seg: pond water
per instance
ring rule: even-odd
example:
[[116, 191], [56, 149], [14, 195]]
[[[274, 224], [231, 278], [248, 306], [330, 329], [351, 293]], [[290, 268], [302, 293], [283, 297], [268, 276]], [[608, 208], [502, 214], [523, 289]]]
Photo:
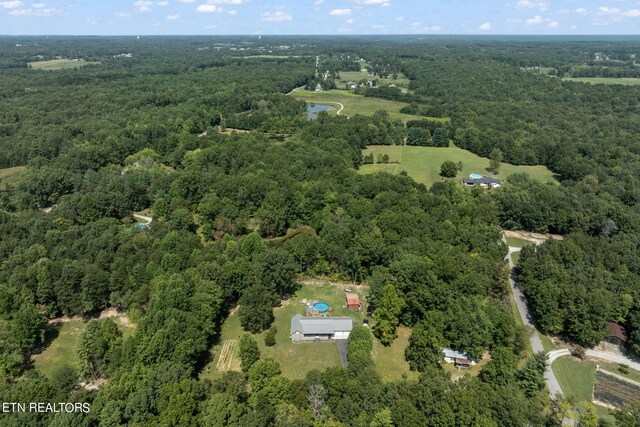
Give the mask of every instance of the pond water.
[[333, 107], [324, 105], [313, 105], [309, 104], [308, 106], [307, 104], [307, 118], [308, 120], [317, 119], [317, 113], [321, 111], [329, 111], [334, 109]]

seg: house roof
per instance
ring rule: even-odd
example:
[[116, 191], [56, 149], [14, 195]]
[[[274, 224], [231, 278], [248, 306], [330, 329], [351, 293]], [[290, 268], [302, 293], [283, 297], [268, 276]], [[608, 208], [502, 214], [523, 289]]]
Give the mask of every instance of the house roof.
[[608, 329], [608, 336], [606, 337], [614, 337], [619, 339], [624, 342], [627, 342], [627, 339], [626, 332], [623, 326], [613, 322], [610, 322], [607, 327]]
[[361, 303], [357, 294], [349, 293], [345, 295], [347, 296], [346, 297], [347, 305], [358, 305]]
[[465, 178], [463, 179], [463, 183], [468, 184], [472, 184], [476, 185], [481, 184], [488, 184], [486, 185], [495, 184], [501, 184], [501, 181], [497, 179], [489, 177], [485, 177], [481, 178], [477, 178], [479, 179], [471, 178]]
[[459, 359], [465, 359], [471, 361], [476, 360], [464, 352], [462, 352], [447, 348], [443, 348], [442, 353], [446, 358]]
[[338, 331], [342, 331], [351, 332], [354, 323], [350, 317], [305, 317], [300, 314], [296, 314], [291, 320], [290, 336], [299, 331], [305, 335], [331, 335]]

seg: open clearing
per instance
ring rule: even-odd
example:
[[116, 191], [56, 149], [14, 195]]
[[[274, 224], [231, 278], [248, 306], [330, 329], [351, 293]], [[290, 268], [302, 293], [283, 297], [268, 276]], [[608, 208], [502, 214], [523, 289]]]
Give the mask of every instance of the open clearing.
[[595, 365], [591, 362], [586, 361], [584, 362], [575, 360], [572, 356], [565, 356], [556, 360], [552, 366], [553, 371], [565, 395], [570, 398], [575, 398], [576, 401], [584, 401], [591, 402], [593, 395], [593, 389], [595, 382]]
[[378, 372], [385, 381], [389, 381], [401, 379], [404, 374], [407, 378], [418, 379], [418, 373], [410, 371], [408, 362], [405, 359], [404, 352], [408, 345], [409, 338], [411, 334], [411, 330], [406, 327], [398, 327], [398, 336], [389, 347], [383, 346], [378, 340], [374, 338], [374, 342], [372, 355]]
[[[378, 172], [387, 172], [393, 174], [398, 174], [402, 171], [406, 171], [413, 179], [430, 187], [434, 183], [446, 180], [440, 176], [440, 166], [446, 160], [463, 163], [463, 169], [458, 174], [458, 179], [468, 177], [470, 173], [477, 173], [486, 174], [486, 169], [489, 165], [489, 160], [478, 156], [466, 150], [453, 146], [447, 147], [387, 146], [371, 146], [362, 151], [364, 156], [373, 153], [375, 159], [379, 153], [389, 155], [391, 164], [362, 165], [359, 170], [361, 174], [370, 174]], [[533, 178], [543, 182], [556, 182], [553, 173], [544, 166], [518, 166], [502, 163], [497, 178], [504, 179], [513, 173], [527, 173]]]
[[583, 78], [562, 78], [566, 81], [571, 81], [587, 83], [594, 84], [608, 84], [629, 85], [633, 86], [640, 85], [640, 78], [612, 78], [593, 77]]
[[25, 169], [24, 165], [16, 167], [0, 169], [0, 190], [3, 190], [10, 186], [15, 185], [18, 183], [20, 176]]
[[[306, 302], [313, 300], [326, 302], [334, 311], [329, 315], [334, 316], [350, 316], [358, 323], [362, 323], [362, 315], [358, 312], [353, 312], [343, 307], [345, 303], [343, 286], [330, 284], [303, 284], [297, 291], [293, 297], [283, 303], [281, 307], [274, 309], [275, 320], [273, 325], [277, 327], [276, 345], [272, 347], [266, 347], [264, 343], [264, 333], [254, 335], [260, 349], [262, 358], [271, 357], [280, 363], [283, 375], [293, 379], [304, 378], [308, 372], [315, 369], [323, 370], [329, 367], [342, 366], [339, 352], [334, 342], [307, 343], [293, 344], [289, 338], [290, 322], [291, 318], [297, 313], [304, 314], [306, 310]], [[225, 343], [231, 340], [239, 340], [243, 332], [237, 311], [227, 318], [223, 325], [220, 342], [211, 349], [211, 360], [201, 373], [201, 378], [217, 379], [226, 370], [239, 370], [240, 365], [237, 350], [229, 355], [229, 349], [225, 350]], [[228, 369], [218, 370], [219, 365], [232, 367]], [[359, 293], [362, 301], [366, 295]]]
[[400, 109], [407, 105], [401, 102], [368, 97], [361, 95], [353, 94], [344, 90], [332, 90], [320, 92], [315, 92], [304, 90], [299, 90], [292, 93], [294, 97], [319, 104], [326, 102], [336, 102], [344, 105], [344, 109], [341, 114], [351, 116], [356, 114], [371, 115], [380, 110], [384, 110], [389, 112], [390, 117], [400, 119], [405, 121], [412, 120], [426, 119], [446, 122], [450, 119], [444, 118], [435, 118], [418, 116], [400, 113]]
[[[76, 348], [79, 336], [86, 325], [85, 321], [73, 318], [74, 319], [53, 325], [53, 329], [47, 333], [56, 336], [42, 353], [33, 356], [35, 368], [44, 375], [51, 379], [54, 373], [64, 365], [69, 365], [76, 368], [78, 362], [76, 356]], [[123, 334], [123, 339], [127, 338], [135, 331], [135, 326], [127, 322], [121, 320], [127, 316], [119, 316], [112, 318]]]
[[89, 62], [82, 59], [75, 60], [67, 59], [55, 59], [57, 60], [42, 61], [30, 62], [29, 64], [30, 68], [35, 69], [47, 70], [49, 71], [67, 69], [73, 69], [82, 67], [87, 65], [100, 64], [100, 62]]
[[343, 85], [350, 81], [359, 82], [364, 79], [365, 80], [377, 80], [379, 87], [383, 86], [387, 86], [389, 84], [394, 84], [399, 87], [408, 88], [411, 81], [402, 74], [399, 74], [397, 79], [389, 78], [381, 78], [377, 76], [370, 76], [367, 72], [360, 70], [362, 71], [339, 71], [340, 79], [336, 80], [339, 81], [338, 86]]

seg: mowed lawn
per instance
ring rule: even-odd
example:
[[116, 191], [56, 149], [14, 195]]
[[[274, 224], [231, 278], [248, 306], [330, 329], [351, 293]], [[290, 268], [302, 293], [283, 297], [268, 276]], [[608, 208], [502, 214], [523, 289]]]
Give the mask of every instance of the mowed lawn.
[[17, 184], [21, 175], [25, 169], [25, 166], [19, 166], [15, 167], [0, 169], [0, 190], [4, 190], [9, 186]]
[[[440, 174], [440, 166], [445, 160], [450, 160], [456, 163], [462, 162], [463, 168], [456, 178], [461, 179], [472, 173], [487, 174], [486, 169], [489, 165], [489, 160], [476, 155], [466, 150], [454, 146], [446, 147], [386, 146], [371, 146], [362, 151], [364, 156], [373, 153], [375, 160], [378, 154], [387, 154], [393, 163], [387, 164], [361, 165], [359, 172], [365, 174], [370, 174], [380, 172], [387, 172], [393, 174], [398, 174], [402, 171], [406, 171], [413, 179], [430, 187], [434, 183], [446, 180]], [[501, 163], [500, 172], [496, 177], [503, 180], [510, 175], [516, 173], [527, 173], [533, 178], [543, 182], [556, 182], [553, 173], [544, 166], [517, 166], [506, 163]]]
[[584, 401], [592, 402], [593, 390], [595, 382], [595, 366], [593, 362], [585, 361], [578, 361], [569, 355], [558, 359], [552, 364], [552, 369], [556, 377], [565, 396], [574, 398], [577, 402]]
[[[264, 333], [254, 335], [260, 349], [262, 358], [271, 357], [280, 363], [282, 373], [286, 376], [293, 379], [304, 378], [308, 372], [315, 369], [321, 371], [329, 367], [342, 366], [340, 357], [336, 344], [332, 342], [308, 343], [292, 344], [289, 335], [291, 318], [298, 313], [305, 315], [306, 309], [306, 301], [320, 301], [328, 303], [333, 310], [328, 316], [351, 316], [357, 324], [362, 324], [362, 315], [358, 312], [351, 311], [345, 308], [345, 292], [341, 286], [330, 284], [306, 284], [301, 286], [291, 299], [287, 300], [282, 306], [274, 309], [275, 320], [274, 324], [278, 330], [276, 337], [276, 345], [272, 347], [266, 347], [264, 343]], [[243, 333], [238, 314], [237, 311], [227, 318], [223, 325], [220, 342], [211, 349], [211, 360], [201, 373], [201, 377], [213, 379], [220, 377], [225, 370], [234, 370], [233, 367], [239, 367], [239, 357], [237, 353], [237, 344], [232, 355], [225, 354], [225, 342], [239, 340]], [[219, 363], [222, 355], [223, 361], [234, 358], [230, 363]], [[359, 293], [361, 301], [366, 297]], [[227, 343], [226, 349], [234, 348]]]
[[610, 84], [629, 85], [633, 86], [640, 85], [640, 78], [614, 78], [592, 77], [587, 77], [583, 78], [562, 78], [566, 81], [571, 81], [587, 83], [594, 84]]
[[[444, 118], [430, 118], [400, 113], [400, 109], [407, 105], [401, 102], [369, 97], [352, 93], [344, 90], [332, 90], [320, 92], [315, 92], [304, 90], [298, 90], [291, 95], [294, 97], [318, 104], [325, 102], [336, 102], [344, 105], [344, 109], [341, 113], [342, 115], [351, 116], [356, 114], [371, 115], [380, 110], [384, 110], [388, 112], [391, 117], [406, 121], [424, 119], [437, 120], [445, 122], [450, 119]], [[328, 114], [337, 114], [336, 110]], [[326, 104], [328, 105], [335, 106], [334, 104]]]
[[[50, 379], [56, 371], [64, 365], [68, 365], [75, 368], [78, 364], [76, 350], [80, 334], [86, 326], [86, 322], [79, 320], [70, 320], [53, 327], [57, 330], [57, 335], [46, 349], [41, 353], [33, 356], [35, 368]], [[129, 338], [136, 328], [133, 325], [123, 326], [118, 318], [113, 318], [114, 322], [116, 323], [123, 334], [123, 339]]]
[[340, 79], [336, 80], [339, 82], [338, 86], [346, 84], [348, 82], [352, 81], [357, 83], [364, 79], [365, 80], [378, 80], [378, 86], [385, 86], [389, 84], [394, 84], [399, 87], [408, 88], [409, 86], [410, 80], [400, 72], [397, 79], [389, 78], [381, 78], [377, 76], [369, 76], [367, 72], [360, 70], [362, 71], [339, 71]]
[[86, 61], [82, 59], [77, 60], [65, 59], [57, 59], [55, 60], [42, 61], [30, 62], [29, 64], [30, 68], [35, 69], [46, 70], [50, 71], [66, 69], [72, 69], [82, 67], [86, 65], [99, 64], [101, 62], [92, 62]]
[[386, 347], [381, 344], [378, 340], [374, 338], [374, 343], [372, 355], [375, 363], [377, 372], [382, 376], [383, 380], [390, 381], [401, 379], [404, 375], [408, 378], [414, 379], [418, 377], [418, 373], [414, 371], [410, 371], [409, 365], [405, 358], [405, 349], [407, 348], [411, 330], [406, 327], [398, 327], [398, 336], [390, 346]]

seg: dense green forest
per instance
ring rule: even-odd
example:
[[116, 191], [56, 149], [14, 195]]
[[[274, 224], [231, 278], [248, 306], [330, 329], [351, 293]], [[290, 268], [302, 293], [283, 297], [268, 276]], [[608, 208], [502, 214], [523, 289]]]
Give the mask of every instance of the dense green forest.
[[[587, 64], [597, 52], [626, 56], [640, 50], [639, 42], [580, 44], [559, 40], [541, 46], [529, 40], [316, 38], [261, 40], [245, 38], [54, 38], [27, 38], [19, 48], [13, 39], [0, 39], [0, 168], [27, 166], [18, 183], [0, 192], [0, 399], [4, 402], [91, 402], [91, 412], [0, 414], [2, 426], [410, 426], [429, 425], [496, 426], [554, 425], [554, 406], [544, 388], [545, 355], [527, 352], [527, 331], [516, 323], [510, 307], [502, 228], [565, 234], [565, 240], [523, 250], [518, 275], [541, 330], [587, 345], [603, 339], [607, 321], [626, 325], [632, 347], [640, 352], [640, 133], [640, 87], [590, 86], [520, 70], [529, 66], [572, 67]], [[295, 291], [299, 279], [312, 277], [367, 284], [371, 329], [357, 326], [348, 340], [349, 367], [310, 372], [303, 380], [286, 378], [275, 360], [261, 357], [250, 334], [241, 343], [242, 372], [229, 372], [212, 382], [199, 376], [228, 312], [239, 304], [243, 329], [255, 333], [270, 329], [274, 308]], [[524, 175], [513, 175], [500, 191], [469, 190], [453, 180], [425, 187], [404, 174], [358, 175], [362, 149], [371, 144], [401, 144], [406, 137], [407, 144], [445, 146], [450, 142], [485, 157], [497, 149], [513, 164], [545, 164], [557, 174], [562, 185], [539, 183]], [[379, 78], [402, 72], [411, 80], [410, 88], [361, 88], [365, 96], [405, 101], [408, 114], [452, 118], [446, 126], [426, 119], [404, 124], [381, 112], [368, 116], [319, 116], [318, 120], [305, 121], [305, 103], [285, 95], [295, 88], [316, 83], [316, 55], [331, 73], [358, 69], [356, 58], [366, 60]], [[81, 364], [61, 366], [51, 380], [34, 369], [32, 357], [50, 345], [48, 320], [76, 314], [90, 320], [75, 350]], [[413, 328], [405, 356], [417, 378], [383, 382], [370, 355], [374, 339], [387, 346], [395, 340], [400, 324]], [[444, 346], [490, 359], [477, 377], [467, 376], [454, 382], [441, 365]], [[99, 64], [53, 71], [28, 68], [29, 61], [79, 57]], [[110, 319], [95, 319], [107, 307], [128, 313], [136, 322], [135, 332], [126, 338]], [[150, 209], [154, 221], [142, 228], [131, 214]], [[288, 46], [274, 58], [256, 57], [272, 46]], [[97, 391], [77, 386], [98, 379], [105, 380]], [[629, 411], [618, 416], [632, 423], [635, 415]]]

